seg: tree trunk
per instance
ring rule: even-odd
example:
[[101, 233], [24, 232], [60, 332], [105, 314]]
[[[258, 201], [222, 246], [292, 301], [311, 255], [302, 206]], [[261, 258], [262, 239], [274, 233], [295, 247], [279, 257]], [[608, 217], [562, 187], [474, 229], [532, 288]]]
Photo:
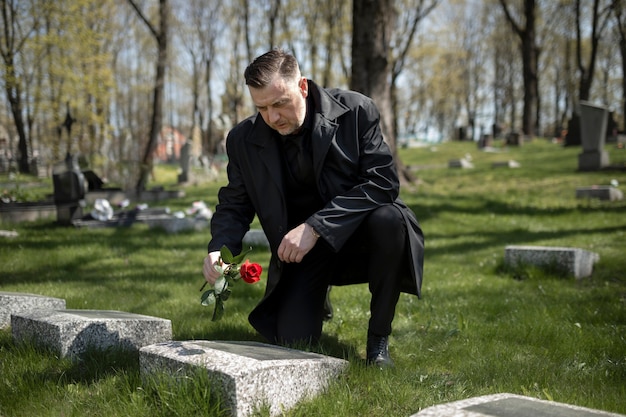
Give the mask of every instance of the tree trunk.
[[5, 88], [13, 117], [16, 130], [18, 134], [18, 171], [25, 174], [30, 172], [28, 153], [28, 145], [22, 111], [21, 98], [21, 93], [11, 59], [11, 65], [6, 64], [7, 72], [5, 84]]
[[538, 84], [538, 62], [539, 50], [536, 44], [536, 30], [535, 17], [536, 9], [535, 0], [524, 0], [524, 9], [525, 23], [524, 27], [514, 19], [509, 10], [507, 5], [506, 0], [500, 0], [504, 12], [515, 33], [520, 37], [522, 53], [524, 90], [524, 99], [522, 119], [522, 129], [525, 134], [531, 136], [535, 135], [535, 123], [538, 96], [537, 98]]
[[139, 177], [136, 187], [136, 192], [138, 196], [144, 191], [150, 175], [153, 169], [153, 156], [157, 146], [162, 124], [163, 103], [165, 76], [167, 60], [168, 20], [169, 15], [168, 4], [168, 0], [159, 0], [160, 27], [158, 32], [154, 30], [147, 20], [144, 20], [151, 30], [157, 42], [158, 48], [158, 55], [156, 67], [155, 84], [153, 94], [153, 108], [149, 138], [141, 163]]
[[390, 147], [395, 157], [396, 154], [396, 141], [393, 132], [390, 83], [391, 69], [389, 58], [389, 42], [391, 29], [395, 21], [395, 14], [392, 0], [364, 0], [353, 2], [352, 73], [350, 88], [369, 96], [375, 102], [379, 109], [381, 118], [381, 127], [384, 138]]

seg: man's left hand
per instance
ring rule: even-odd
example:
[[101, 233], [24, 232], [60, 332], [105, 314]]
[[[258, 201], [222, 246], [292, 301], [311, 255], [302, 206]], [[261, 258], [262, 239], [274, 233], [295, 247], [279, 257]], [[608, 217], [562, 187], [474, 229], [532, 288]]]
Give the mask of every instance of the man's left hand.
[[284, 236], [279, 246], [277, 254], [280, 260], [287, 263], [300, 263], [304, 257], [315, 245], [318, 239], [314, 234], [310, 225], [303, 223], [291, 230]]

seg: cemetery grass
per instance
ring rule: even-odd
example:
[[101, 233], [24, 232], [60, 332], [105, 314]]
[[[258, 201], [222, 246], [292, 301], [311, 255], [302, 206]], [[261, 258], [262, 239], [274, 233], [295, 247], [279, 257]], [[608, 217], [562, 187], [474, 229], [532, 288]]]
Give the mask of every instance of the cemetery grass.
[[[416, 177], [415, 183], [403, 187], [402, 198], [416, 211], [427, 239], [422, 300], [403, 294], [398, 303], [390, 349], [397, 367], [383, 372], [363, 365], [369, 297], [366, 286], [334, 287], [331, 294], [336, 316], [324, 325], [324, 339], [310, 350], [350, 360], [349, 371], [334, 381], [326, 393], [283, 414], [287, 416], [408, 416], [430, 406], [474, 396], [507, 392], [626, 414], [626, 202], [575, 199], [576, 186], [605, 185], [615, 178], [626, 190], [626, 171], [619, 169], [577, 173], [578, 147], [566, 148], [541, 139], [509, 149], [498, 142], [496, 152], [478, 152], [474, 143], [452, 143], [399, 150], [402, 160]], [[262, 340], [247, 323], [247, 314], [263, 294], [263, 284], [235, 286], [222, 322], [210, 322], [210, 309], [200, 305], [201, 264], [209, 237], [209, 231], [172, 234], [137, 223], [129, 228], [84, 229], [57, 226], [51, 220], [1, 226], [19, 233], [19, 237], [3, 239], [0, 249], [0, 291], [19, 291], [64, 298], [68, 308], [120, 310], [172, 319], [174, 340]], [[209, 381], [202, 375], [172, 384], [166, 377], [141, 381], [136, 354], [116, 351], [91, 352], [80, 362], [72, 362], [33, 346], [13, 344], [10, 329], [0, 330], [0, 416], [226, 416], [213, 398]], [[579, 247], [600, 254], [592, 277], [576, 281], [557, 272], [525, 267], [510, 270], [503, 266], [504, 247], [509, 244]], [[199, 199], [213, 208], [222, 178], [186, 185], [186, 198], [157, 203], [179, 211]], [[474, 169], [448, 169], [447, 161], [471, 155]], [[612, 164], [624, 165], [626, 151], [607, 144]], [[264, 248], [254, 248], [249, 258], [266, 266], [270, 255]], [[492, 168], [493, 162], [510, 160], [520, 162], [520, 169]], [[161, 167], [159, 171], [169, 179], [173, 168]], [[262, 408], [257, 415], [270, 415]]]

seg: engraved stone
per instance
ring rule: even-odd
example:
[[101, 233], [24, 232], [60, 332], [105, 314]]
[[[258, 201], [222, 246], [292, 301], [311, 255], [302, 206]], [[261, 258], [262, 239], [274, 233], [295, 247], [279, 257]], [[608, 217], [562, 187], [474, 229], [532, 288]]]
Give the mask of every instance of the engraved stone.
[[599, 254], [578, 248], [560, 247], [510, 245], [505, 248], [504, 264], [514, 267], [525, 264], [541, 267], [555, 268], [575, 277], [576, 279], [590, 276], [593, 270], [594, 263], [599, 260]]
[[504, 393], [471, 398], [464, 400], [433, 406], [425, 409], [410, 417], [626, 417], [622, 415], [588, 408], [512, 394]]
[[97, 310], [35, 310], [12, 315], [11, 320], [13, 338], [16, 343], [29, 342], [51, 349], [63, 357], [80, 357], [87, 349], [105, 350], [109, 348], [118, 348], [138, 351], [140, 347], [172, 339], [171, 320], [136, 314], [117, 311]]
[[347, 368], [348, 361], [315, 353], [307, 352], [255, 342], [197, 341], [170, 341], [140, 348], [140, 370], [143, 379], [154, 374], [166, 372], [175, 377], [184, 377], [200, 369], [206, 369], [212, 385], [212, 389], [232, 416], [239, 417], [251, 415], [261, 407], [268, 407], [272, 416], [280, 415], [294, 406], [300, 401], [314, 396], [323, 392], [331, 381]]
[[11, 321], [11, 314], [26, 311], [37, 309], [63, 309], [66, 307], [66, 303], [64, 299], [62, 299], [27, 293], [9, 292], [4, 292], [0, 291], [0, 328], [10, 327]]

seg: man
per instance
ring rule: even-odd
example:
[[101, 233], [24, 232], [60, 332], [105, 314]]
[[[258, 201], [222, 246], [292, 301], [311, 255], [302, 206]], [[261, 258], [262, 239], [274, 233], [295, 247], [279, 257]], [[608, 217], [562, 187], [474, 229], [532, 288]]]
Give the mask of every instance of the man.
[[331, 285], [368, 283], [372, 295], [367, 340], [367, 363], [382, 367], [394, 366], [388, 350], [388, 339], [400, 291], [420, 296], [423, 258], [423, 234], [413, 212], [398, 198], [399, 182], [393, 158], [381, 134], [378, 109], [370, 99], [353, 91], [323, 89], [301, 75], [296, 58], [280, 50], [273, 50], [255, 59], [244, 72], [245, 80], [258, 114], [241, 122], [230, 131], [226, 143], [228, 158], [228, 184], [219, 190], [219, 201], [211, 221], [212, 238], [203, 267], [204, 278], [212, 285], [219, 275], [214, 266], [219, 260], [219, 250], [224, 244], [234, 253], [240, 252], [243, 238], [256, 214], [270, 243], [271, 255], [265, 296], [249, 315], [249, 321], [258, 332], [273, 343], [289, 345], [300, 342], [316, 342], [321, 334], [327, 288]]

